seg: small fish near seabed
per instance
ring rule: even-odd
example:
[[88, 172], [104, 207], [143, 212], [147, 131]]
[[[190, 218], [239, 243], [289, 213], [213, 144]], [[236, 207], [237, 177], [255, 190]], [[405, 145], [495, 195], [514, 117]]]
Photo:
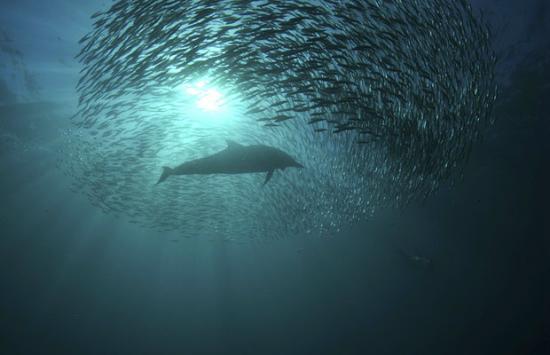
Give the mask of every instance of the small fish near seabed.
[[412, 253], [401, 248], [398, 248], [398, 252], [406, 261], [410, 265], [419, 269], [432, 270], [434, 265], [432, 259], [425, 256], [414, 253]]

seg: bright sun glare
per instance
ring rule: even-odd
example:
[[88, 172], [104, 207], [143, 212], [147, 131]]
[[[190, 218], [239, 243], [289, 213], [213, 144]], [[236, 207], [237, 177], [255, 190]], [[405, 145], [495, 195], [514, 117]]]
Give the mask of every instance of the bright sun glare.
[[217, 89], [213, 88], [207, 86], [207, 82], [203, 81], [199, 81], [193, 85], [185, 87], [185, 91], [188, 95], [196, 97], [196, 106], [204, 111], [209, 112], [217, 112], [221, 110], [225, 102], [224, 101], [223, 96]]

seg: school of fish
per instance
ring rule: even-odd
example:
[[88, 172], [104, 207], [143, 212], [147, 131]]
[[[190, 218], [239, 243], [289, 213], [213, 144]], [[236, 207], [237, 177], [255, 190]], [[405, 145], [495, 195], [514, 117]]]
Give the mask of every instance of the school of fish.
[[[79, 191], [107, 213], [123, 216], [138, 224], [187, 236], [218, 234], [247, 238], [280, 238], [302, 233], [328, 235], [370, 216], [381, 206], [402, 206], [435, 193], [441, 184], [460, 177], [473, 144], [493, 119], [491, 113], [498, 92], [495, 77], [496, 58], [491, 46], [491, 32], [482, 17], [475, 14], [467, 0], [313, 0], [118, 0], [109, 8], [93, 15], [94, 27], [81, 41], [81, 50], [77, 57], [83, 66], [78, 87], [79, 104], [64, 166]], [[244, 144], [259, 143], [279, 148], [297, 158], [306, 168], [293, 171], [276, 172], [269, 185], [262, 186], [263, 174], [228, 176], [214, 175], [174, 178], [161, 185], [154, 186], [163, 165], [175, 165], [224, 149], [226, 138]], [[185, 93], [207, 87], [223, 94], [223, 111], [203, 112], [195, 106], [196, 96]]]

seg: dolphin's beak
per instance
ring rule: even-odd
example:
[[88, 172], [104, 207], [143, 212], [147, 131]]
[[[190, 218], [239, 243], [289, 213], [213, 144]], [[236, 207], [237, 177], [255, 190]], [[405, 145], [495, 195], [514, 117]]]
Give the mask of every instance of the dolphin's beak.
[[304, 166], [297, 162], [295, 162], [295, 167], [300, 168], [304, 168]]

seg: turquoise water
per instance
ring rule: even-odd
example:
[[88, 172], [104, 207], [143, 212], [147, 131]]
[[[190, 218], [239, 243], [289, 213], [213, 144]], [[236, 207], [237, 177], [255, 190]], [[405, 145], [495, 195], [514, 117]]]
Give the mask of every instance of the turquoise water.
[[[482, 131], [483, 140], [474, 144], [470, 159], [464, 162], [463, 178], [434, 180], [437, 186], [424, 200], [386, 165], [389, 154], [382, 145], [358, 145], [351, 132], [330, 135], [313, 131], [305, 118], [273, 128], [264, 127], [246, 112], [251, 99], [232, 86], [209, 82], [204, 75], [158, 91], [162, 96], [133, 97], [135, 113], [119, 109], [118, 116], [99, 116], [95, 130], [75, 125], [79, 107], [77, 85], [83, 65], [74, 57], [83, 47], [77, 42], [94, 28], [91, 15], [112, 5], [106, 2], [32, 1], [0, 2], [0, 197], [0, 353], [5, 354], [450, 354], [544, 354], [548, 347], [548, 310], [546, 277], [548, 273], [548, 226], [546, 219], [548, 110], [548, 7], [535, 0], [521, 6], [511, 2], [473, 1], [474, 9], [483, 8], [495, 34], [493, 45], [501, 59], [496, 73], [501, 89], [493, 114], [496, 124]], [[264, 188], [265, 174], [177, 177], [155, 187], [162, 165], [174, 165], [224, 149], [228, 139], [274, 146], [291, 153], [306, 169], [278, 171]], [[408, 205], [397, 208], [399, 196], [412, 196]]]

